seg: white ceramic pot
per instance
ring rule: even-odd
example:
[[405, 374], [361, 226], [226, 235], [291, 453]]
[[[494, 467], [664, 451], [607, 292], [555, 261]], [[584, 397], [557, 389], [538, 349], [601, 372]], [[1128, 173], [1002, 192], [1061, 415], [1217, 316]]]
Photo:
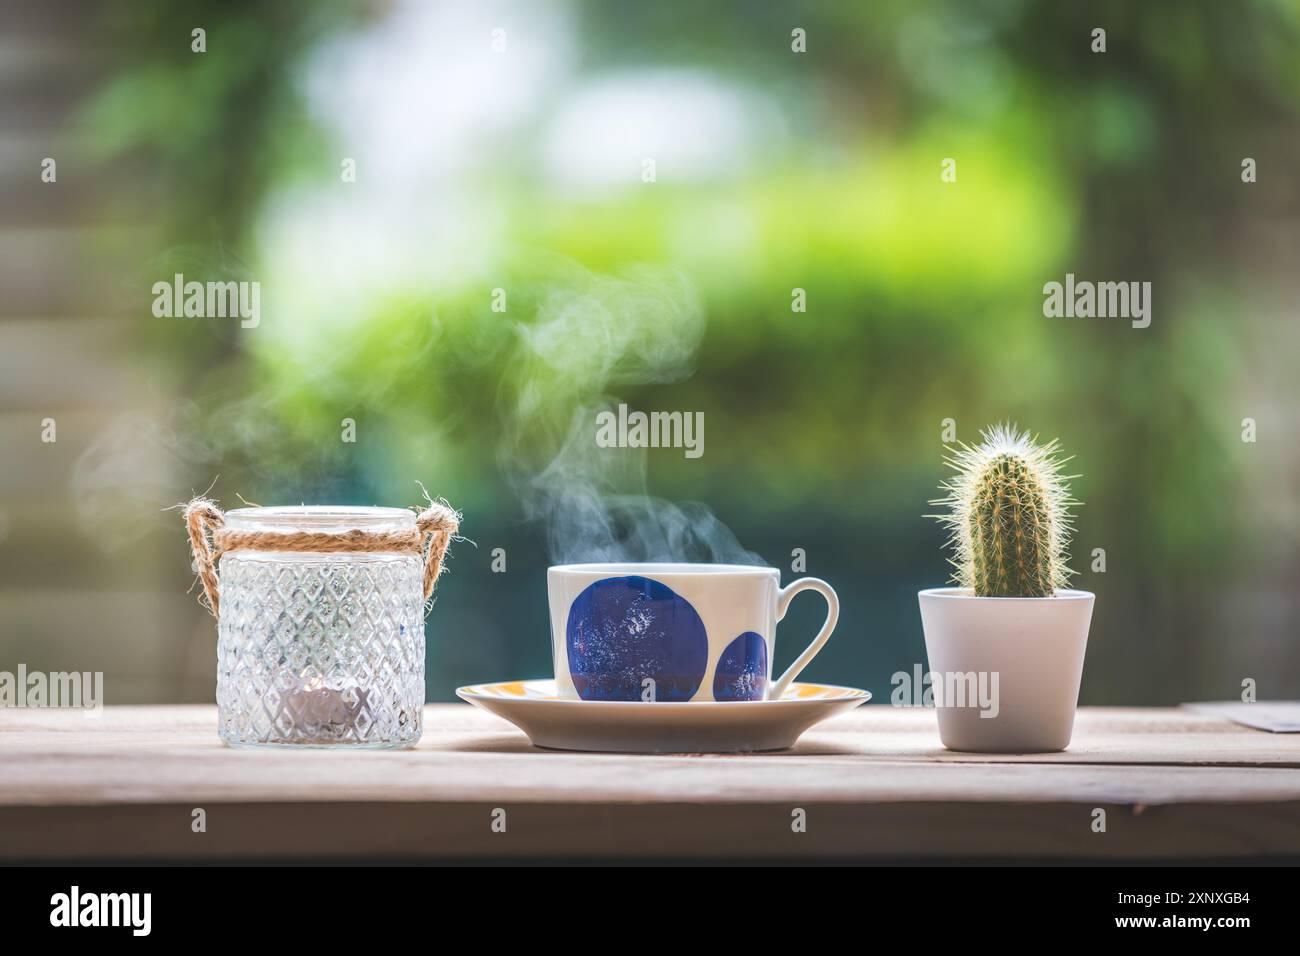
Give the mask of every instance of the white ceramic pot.
[[1070, 743], [1094, 598], [1092, 593], [1065, 589], [1050, 598], [977, 597], [967, 589], [941, 588], [920, 591], [919, 601], [940, 734], [943, 746], [956, 751], [999, 753], [1053, 752], [1065, 749]]

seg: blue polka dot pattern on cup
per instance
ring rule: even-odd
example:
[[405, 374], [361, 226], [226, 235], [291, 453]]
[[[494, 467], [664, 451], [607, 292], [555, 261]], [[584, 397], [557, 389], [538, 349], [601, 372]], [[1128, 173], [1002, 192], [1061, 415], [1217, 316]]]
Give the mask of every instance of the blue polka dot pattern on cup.
[[649, 677], [654, 701], [688, 701], [697, 691], [707, 668], [708, 640], [704, 624], [692, 605], [665, 584], [639, 576], [605, 578], [586, 587], [573, 602], [567, 618], [566, 643], [571, 678], [581, 700], [645, 700]]
[[728, 645], [720, 656], [713, 683], [713, 697], [719, 701], [751, 701], [764, 699], [767, 687], [767, 645], [763, 637], [756, 632], [749, 631], [741, 634]]

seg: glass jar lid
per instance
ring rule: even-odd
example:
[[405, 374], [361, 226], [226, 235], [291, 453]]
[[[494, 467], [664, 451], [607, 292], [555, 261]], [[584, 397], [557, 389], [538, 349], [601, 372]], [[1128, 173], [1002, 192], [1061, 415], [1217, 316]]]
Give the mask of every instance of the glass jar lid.
[[386, 507], [310, 506], [259, 507], [236, 508], [225, 512], [225, 529], [231, 531], [257, 531], [287, 533], [299, 532], [338, 533], [354, 530], [377, 532], [394, 532], [416, 528], [416, 513], [407, 509]]

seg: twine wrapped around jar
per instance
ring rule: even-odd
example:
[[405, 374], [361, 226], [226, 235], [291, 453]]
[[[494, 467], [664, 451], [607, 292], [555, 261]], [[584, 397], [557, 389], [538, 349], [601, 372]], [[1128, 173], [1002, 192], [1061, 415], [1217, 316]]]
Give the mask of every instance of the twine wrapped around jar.
[[416, 513], [416, 527], [410, 530], [375, 532], [356, 529], [340, 532], [309, 532], [233, 531], [225, 529], [225, 515], [213, 501], [197, 496], [187, 504], [183, 511], [197, 574], [202, 585], [206, 603], [214, 618], [219, 617], [221, 584], [215, 567], [223, 553], [240, 550], [310, 553], [401, 553], [419, 555], [424, 559], [423, 592], [426, 602], [432, 596], [450, 542], [459, 529], [460, 514], [444, 503], [432, 502], [423, 510]]

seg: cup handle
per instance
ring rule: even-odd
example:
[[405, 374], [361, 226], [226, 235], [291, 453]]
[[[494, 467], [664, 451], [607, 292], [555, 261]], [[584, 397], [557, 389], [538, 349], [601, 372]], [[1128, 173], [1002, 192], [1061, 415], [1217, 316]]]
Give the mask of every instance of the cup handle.
[[767, 695], [768, 700], [779, 699], [791, 683], [822, 648], [828, 640], [838, 621], [839, 609], [838, 597], [829, 584], [819, 578], [805, 577], [792, 582], [778, 592], [776, 615], [777, 623], [783, 619], [794, 596], [803, 590], [812, 590], [822, 595], [828, 606], [828, 613], [818, 634], [778, 680], [770, 686]]

